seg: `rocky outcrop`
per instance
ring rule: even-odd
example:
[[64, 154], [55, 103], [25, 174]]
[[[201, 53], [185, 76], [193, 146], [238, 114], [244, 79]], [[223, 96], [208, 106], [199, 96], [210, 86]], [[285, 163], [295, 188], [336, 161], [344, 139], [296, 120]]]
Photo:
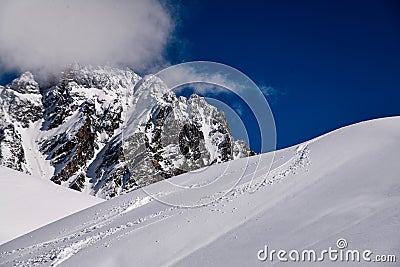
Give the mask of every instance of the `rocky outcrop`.
[[27, 73], [22, 74], [20, 78], [16, 79], [8, 86], [0, 88], [0, 101], [2, 105], [3, 122], [5, 119], [6, 114], [8, 121], [24, 128], [28, 128], [29, 124], [37, 121], [42, 118], [43, 111], [42, 98], [38, 83], [34, 79], [31, 73], [27, 72]]
[[29, 173], [29, 171], [26, 167], [26, 163], [25, 154], [22, 144], [21, 136], [12, 124], [4, 122], [5, 121], [0, 121], [0, 164], [7, 167], [14, 169], [18, 171]]
[[0, 87], [0, 164], [7, 167], [23, 172], [30, 173], [30, 169], [27, 165], [26, 157], [22, 138], [21, 131], [41, 119], [43, 112], [43, 108], [41, 100], [42, 97], [40, 91], [38, 83], [34, 79], [32, 74], [28, 72], [23, 74], [9, 85], [5, 87]]
[[[27, 171], [23, 143], [28, 147], [34, 145], [44, 157], [44, 161], [52, 166], [53, 171], [48, 178], [58, 184], [104, 198], [110, 198], [125, 192], [189, 171], [213, 164], [247, 156], [252, 153], [245, 143], [233, 139], [224, 115], [200, 97], [194, 95], [189, 98], [178, 97], [153, 76], [140, 77], [131, 71], [104, 67], [83, 67], [75, 66], [65, 72], [59, 80], [46, 88], [40, 88], [30, 73], [26, 73], [6, 87], [0, 87], [0, 99], [2, 106], [0, 117], [0, 156], [1, 164], [21, 171]], [[35, 136], [20, 135], [24, 132], [36, 132]]]

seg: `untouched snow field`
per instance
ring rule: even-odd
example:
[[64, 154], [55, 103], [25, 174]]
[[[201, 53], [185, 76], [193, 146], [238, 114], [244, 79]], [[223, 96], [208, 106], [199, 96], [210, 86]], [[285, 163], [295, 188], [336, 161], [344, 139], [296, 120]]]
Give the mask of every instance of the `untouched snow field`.
[[1, 192], [0, 197], [0, 210], [1, 214], [0, 227], [0, 244], [32, 231], [49, 223], [55, 221], [96, 204], [103, 200], [83, 194], [63, 187], [58, 186], [51, 182], [4, 167], [0, 167]]
[[[203, 170], [186, 174], [148, 186], [144, 189], [165, 202], [197, 207], [178, 207], [155, 200], [142, 190], [131, 192], [81, 211], [0, 246], [0, 266], [29, 266], [33, 265], [56, 266], [276, 266], [318, 266], [322, 264], [332, 266], [398, 266], [400, 259], [400, 116], [365, 122], [343, 128], [297, 146], [277, 151], [271, 167], [272, 153], [212, 166]], [[267, 245], [269, 250], [299, 251], [314, 250], [318, 253], [329, 248], [344, 252], [348, 249], [363, 251], [370, 250], [369, 258], [373, 261], [377, 255], [392, 255], [396, 257], [397, 263], [353, 262], [333, 261], [326, 255], [322, 263], [311, 263], [306, 261], [281, 263], [275, 255], [264, 262], [259, 260], [257, 255]], [[28, 217], [35, 212], [19, 207], [10, 208], [14, 213]], [[24, 203], [31, 202], [33, 195], [23, 195]], [[58, 200], [48, 204], [58, 208]], [[224, 194], [229, 187], [234, 187], [228, 194]], [[219, 178], [216, 182], [209, 184], [214, 178]], [[173, 187], [171, 182], [181, 185]]]

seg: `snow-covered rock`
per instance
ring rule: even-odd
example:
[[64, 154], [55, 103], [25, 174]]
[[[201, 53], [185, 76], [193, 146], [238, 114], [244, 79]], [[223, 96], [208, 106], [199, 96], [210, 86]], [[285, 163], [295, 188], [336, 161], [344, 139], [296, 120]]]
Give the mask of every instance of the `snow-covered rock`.
[[25, 152], [23, 145], [24, 141], [21, 134], [21, 131], [28, 128], [33, 123], [41, 119], [43, 111], [42, 100], [42, 96], [40, 93], [38, 84], [35, 80], [34, 82], [33, 75], [28, 72], [21, 75], [21, 77], [16, 79], [9, 85], [5, 87], [0, 86], [0, 165], [2, 165], [22, 172], [30, 173], [30, 169], [27, 163]]
[[245, 143], [233, 139], [224, 115], [211, 106], [201, 98], [195, 95], [188, 99], [182, 97], [178, 98], [158, 79], [152, 75], [142, 78], [128, 69], [124, 70], [108, 67], [96, 67], [76, 65], [65, 71], [59, 79], [52, 82], [51, 86], [41, 88], [30, 73], [25, 73], [5, 87], [0, 87], [0, 161], [2, 165], [49, 179], [58, 184], [104, 198], [109, 198], [130, 190], [179, 174], [209, 165], [247, 156], [252, 153]]

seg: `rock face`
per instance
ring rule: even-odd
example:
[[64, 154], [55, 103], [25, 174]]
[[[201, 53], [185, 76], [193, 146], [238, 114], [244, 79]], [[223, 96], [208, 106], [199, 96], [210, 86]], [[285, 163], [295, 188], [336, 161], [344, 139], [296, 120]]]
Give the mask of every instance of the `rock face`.
[[5, 166], [19, 171], [23, 171], [29, 173], [26, 167], [26, 163], [24, 150], [22, 144], [21, 136], [16, 130], [13, 124], [2, 121], [0, 121], [0, 164]]
[[153, 76], [140, 77], [131, 71], [105, 67], [79, 67], [75, 66], [65, 72], [55, 84], [48, 88], [40, 88], [31, 73], [25, 73], [5, 87], [0, 87], [0, 164], [21, 171], [46, 177], [56, 183], [73, 189], [104, 198], [109, 198], [154, 182], [209, 165], [251, 155], [252, 153], [245, 143], [232, 138], [225, 116], [199, 96], [194, 95], [189, 98], [178, 97]]
[[74, 189], [81, 191], [85, 189], [90, 189], [91, 185], [86, 174], [88, 168], [94, 159], [96, 154], [103, 149], [120, 128], [123, 122], [123, 113], [127, 106], [126, 97], [140, 78], [139, 76], [128, 70], [121, 70], [109, 68], [94, 68], [87, 67], [69, 70], [56, 85], [45, 90], [43, 95], [44, 119], [41, 130], [50, 133], [50, 137], [39, 140], [40, 151], [47, 156], [55, 170], [51, 180], [58, 184], [64, 184]]
[[40, 92], [38, 83], [33, 79], [33, 75], [30, 73], [24, 73], [19, 78], [14, 80], [11, 84], [5, 87], [0, 86], [0, 164], [10, 168], [28, 173], [30, 173], [29, 167], [27, 165], [21, 132], [29, 127], [30, 124], [41, 119], [42, 113], [42, 97]]

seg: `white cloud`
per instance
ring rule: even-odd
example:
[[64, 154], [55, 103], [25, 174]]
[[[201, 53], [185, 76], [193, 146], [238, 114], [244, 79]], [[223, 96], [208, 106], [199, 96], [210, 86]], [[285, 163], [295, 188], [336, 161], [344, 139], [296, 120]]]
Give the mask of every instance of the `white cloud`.
[[101, 64], [120, 66], [128, 66], [140, 71], [145, 70], [163, 62], [163, 53], [174, 27], [169, 11], [156, 0], [58, 0], [1, 0], [0, 5], [0, 59], [1, 67], [7, 70], [31, 71], [45, 73], [57, 72], [69, 64], [75, 63], [96, 65]]
[[169, 88], [179, 91], [185, 87], [181, 85], [187, 85], [195, 91], [196, 93], [204, 95], [208, 93], [218, 93], [230, 91], [235, 93], [242, 97], [246, 94], [246, 92], [254, 96], [259, 96], [263, 95], [266, 97], [276, 97], [284, 93], [274, 87], [265, 85], [262, 83], [258, 85], [251, 81], [249, 77], [237, 70], [227, 65], [213, 62], [198, 61], [196, 62], [190, 62], [172, 66], [169, 67], [156, 74]]
[[204, 94], [211, 91], [215, 92], [229, 90], [235, 92], [239, 92], [244, 90], [249, 86], [248, 81], [243, 79], [243, 76], [240, 76], [238, 71], [229, 66], [218, 63], [210, 62], [204, 62], [201, 61], [197, 62], [190, 62], [172, 66], [163, 70], [156, 75], [171, 89], [176, 88], [181, 89], [180, 86], [190, 84], [190, 87], [194, 89], [197, 93]]

